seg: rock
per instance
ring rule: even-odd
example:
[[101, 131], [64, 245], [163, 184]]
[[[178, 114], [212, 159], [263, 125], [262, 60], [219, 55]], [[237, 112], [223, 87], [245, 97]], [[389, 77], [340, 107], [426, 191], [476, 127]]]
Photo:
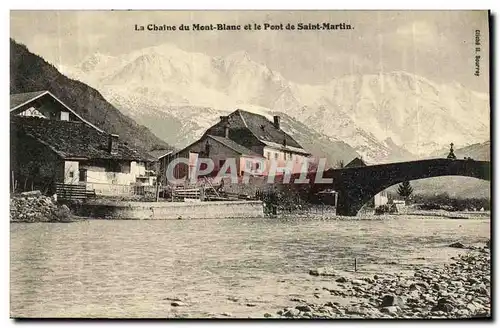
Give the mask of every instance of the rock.
[[178, 302], [182, 302], [183, 301], [179, 298], [175, 297], [167, 297], [162, 300], [166, 300]]
[[416, 300], [420, 299], [420, 294], [418, 290], [412, 290], [408, 295], [408, 297], [414, 300]]
[[399, 308], [398, 306], [388, 306], [386, 307], [382, 307], [379, 312], [386, 313], [393, 315], [398, 313], [400, 309]]
[[246, 306], [250, 307], [254, 307], [258, 305], [254, 303], [247, 303]]
[[312, 310], [312, 308], [308, 305], [299, 305], [294, 308], [302, 312], [311, 312]]
[[475, 313], [477, 310], [476, 306], [474, 304], [470, 303], [466, 305], [467, 310], [471, 312], [471, 313]]
[[348, 279], [342, 276], [342, 277], [337, 278], [335, 281], [339, 283], [344, 283], [348, 282]]
[[351, 284], [356, 285], [363, 285], [367, 284], [367, 282], [363, 280], [359, 279], [353, 279], [352, 281], [351, 279]]
[[298, 317], [296, 316], [300, 315], [300, 311], [297, 309], [292, 308], [287, 311], [283, 313], [283, 316], [288, 317]]
[[177, 307], [182, 306], [187, 306], [187, 304], [183, 302], [179, 301], [175, 301], [171, 303], [171, 306]]
[[417, 282], [412, 282], [409, 287], [410, 289], [411, 290], [417, 288], [421, 288], [426, 290], [430, 288], [429, 284], [423, 281], [415, 281]]
[[463, 249], [467, 247], [463, 244], [464, 243], [459, 242], [456, 242], [451, 244], [448, 246], [454, 248], [458, 248]]
[[266, 318], [272, 318], [273, 316], [273, 315], [269, 313], [265, 313], [264, 316]]
[[339, 274], [332, 268], [330, 267], [325, 267], [323, 268], [311, 269], [309, 272], [310, 275], [319, 276], [335, 276]]
[[382, 297], [381, 302], [381, 307], [398, 306], [404, 306], [406, 302], [405, 303], [405, 299], [401, 296], [390, 295], [386, 295]]
[[436, 312], [441, 311], [446, 313], [451, 312], [453, 311], [454, 307], [452, 303], [451, 299], [445, 297], [441, 297], [443, 298], [438, 299], [436, 307], [435, 305], [431, 310], [432, 312]]
[[357, 306], [349, 306], [345, 311], [346, 314], [364, 314], [365, 312], [361, 307]]

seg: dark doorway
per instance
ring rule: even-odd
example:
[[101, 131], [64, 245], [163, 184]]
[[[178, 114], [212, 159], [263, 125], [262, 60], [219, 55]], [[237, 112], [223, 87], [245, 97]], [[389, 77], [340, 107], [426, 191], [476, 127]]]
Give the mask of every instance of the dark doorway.
[[86, 182], [87, 180], [87, 169], [80, 169], [79, 172], [79, 181], [82, 182]]

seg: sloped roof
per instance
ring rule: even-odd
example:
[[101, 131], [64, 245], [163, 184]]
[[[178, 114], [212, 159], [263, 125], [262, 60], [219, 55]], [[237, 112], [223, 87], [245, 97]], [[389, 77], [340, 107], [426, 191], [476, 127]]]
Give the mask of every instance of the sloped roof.
[[128, 160], [147, 161], [151, 162], [156, 160], [140, 149], [135, 149], [118, 140], [117, 152], [112, 154], [107, 149], [109, 134], [97, 130], [83, 122], [52, 120], [35, 117], [29, 117], [11, 116], [11, 139], [24, 135], [30, 136], [51, 149], [57, 154], [63, 158], [109, 159], [114, 160]]
[[241, 145], [230, 139], [224, 137], [209, 135], [207, 137], [211, 138], [220, 143], [240, 154], [243, 155], [257, 157], [262, 157], [262, 156], [251, 150]]
[[10, 97], [10, 110], [11, 114], [16, 114], [25, 110], [32, 106], [32, 104], [40, 99], [43, 101], [48, 97], [63, 107], [74, 115], [83, 122], [84, 122], [100, 132], [105, 132], [93, 124], [86, 120], [56, 97], [51, 92], [47, 90], [42, 91], [28, 92], [29, 93], [11, 94]]
[[36, 99], [48, 92], [49, 91], [36, 91], [34, 92], [23, 93], [17, 94], [11, 94], [10, 97], [10, 109], [12, 110], [24, 104], [29, 102], [34, 99]]
[[149, 151], [149, 155], [157, 159], [161, 159], [161, 158], [166, 156], [172, 153], [174, 151], [172, 150], [160, 149], [162, 150], [155, 150]]
[[264, 142], [271, 142], [277, 144], [283, 145], [286, 139], [286, 146], [303, 149], [302, 146], [289, 135], [281, 129], [277, 129], [272, 122], [268, 120], [265, 116], [245, 111], [238, 109], [232, 114], [236, 114], [240, 115], [246, 127], [260, 140]]
[[368, 166], [366, 164], [361, 158], [357, 157], [356, 157], [343, 168], [347, 168], [362, 167]]

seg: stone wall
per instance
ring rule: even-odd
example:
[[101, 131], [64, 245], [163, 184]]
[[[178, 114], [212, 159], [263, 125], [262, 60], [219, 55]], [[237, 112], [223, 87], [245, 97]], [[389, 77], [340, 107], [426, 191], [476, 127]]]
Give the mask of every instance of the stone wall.
[[115, 202], [111, 204], [88, 204], [74, 205], [73, 210], [79, 215], [93, 218], [106, 219], [126, 219], [149, 220], [190, 219], [209, 219], [232, 218], [249, 218], [264, 217], [263, 204], [261, 201], [223, 201], [219, 202]]

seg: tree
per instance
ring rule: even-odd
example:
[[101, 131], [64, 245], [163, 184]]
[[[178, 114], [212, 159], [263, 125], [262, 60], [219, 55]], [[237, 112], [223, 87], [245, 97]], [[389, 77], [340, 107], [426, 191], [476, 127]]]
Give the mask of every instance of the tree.
[[413, 189], [409, 181], [405, 181], [399, 185], [397, 190], [398, 194], [406, 200], [407, 200], [412, 193], [413, 193]]

